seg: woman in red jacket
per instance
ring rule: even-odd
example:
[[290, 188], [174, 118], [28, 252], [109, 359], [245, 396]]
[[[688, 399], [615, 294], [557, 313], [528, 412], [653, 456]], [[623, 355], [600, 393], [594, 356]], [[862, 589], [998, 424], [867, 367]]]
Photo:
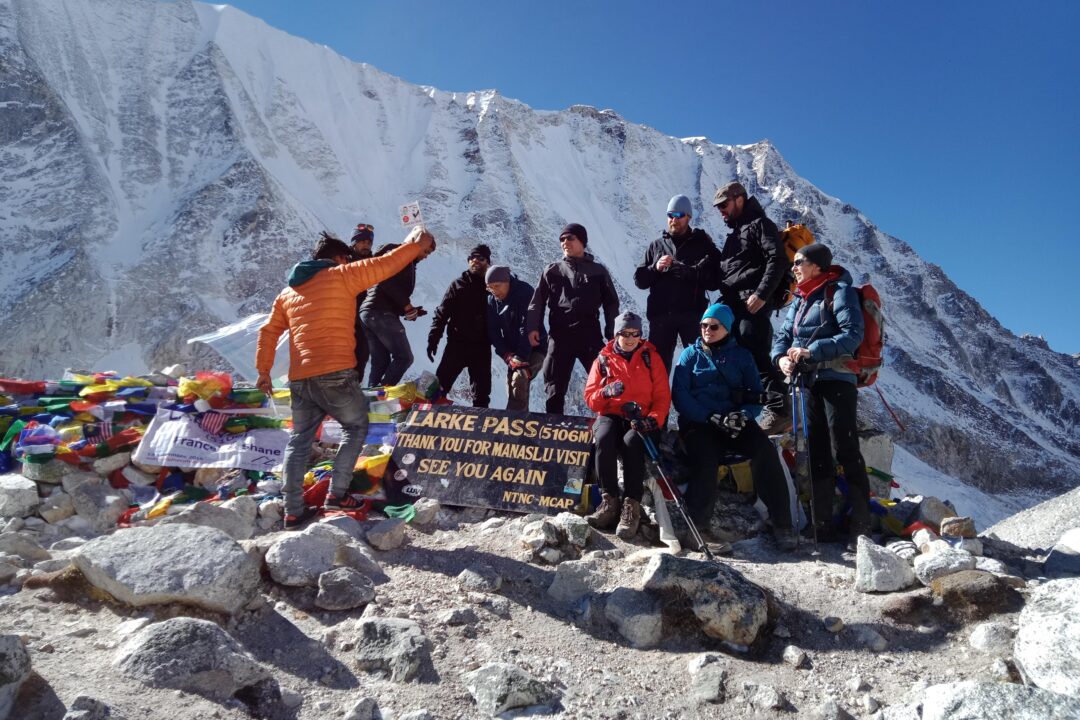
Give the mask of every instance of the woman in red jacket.
[[[615, 320], [615, 336], [601, 351], [591, 368], [585, 390], [586, 404], [598, 415], [593, 425], [597, 474], [602, 487], [602, 502], [595, 512], [585, 519], [596, 529], [609, 529], [618, 521], [616, 536], [627, 541], [636, 534], [640, 523], [644, 475], [645, 449], [641, 434], [656, 432], [665, 425], [670, 403], [668, 371], [653, 345], [642, 339], [642, 319], [635, 314], [626, 312]], [[640, 416], [632, 420], [624, 416], [623, 406], [633, 401], [640, 406]], [[623, 498], [620, 502], [617, 468], [617, 455], [623, 458]]]

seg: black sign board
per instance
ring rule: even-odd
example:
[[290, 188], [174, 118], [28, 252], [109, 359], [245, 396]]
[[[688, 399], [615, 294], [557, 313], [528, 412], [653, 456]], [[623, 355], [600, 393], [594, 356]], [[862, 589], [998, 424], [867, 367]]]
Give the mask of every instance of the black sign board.
[[414, 501], [420, 497], [431, 497], [444, 504], [552, 514], [572, 510], [579, 502], [590, 462], [592, 418], [541, 414], [449, 405], [413, 410], [399, 429], [396, 445], [383, 480], [390, 500]]

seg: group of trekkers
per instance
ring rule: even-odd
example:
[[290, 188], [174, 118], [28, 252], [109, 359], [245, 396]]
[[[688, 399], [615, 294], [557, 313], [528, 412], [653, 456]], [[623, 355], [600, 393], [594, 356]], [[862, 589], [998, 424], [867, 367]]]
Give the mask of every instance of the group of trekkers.
[[[593, 412], [594, 464], [603, 495], [588, 523], [629, 540], [641, 523], [647, 443], [658, 443], [673, 405], [691, 469], [685, 499], [691, 520], [702, 525], [713, 511], [720, 457], [729, 452], [750, 458], [755, 492], [766, 506], [776, 545], [788, 551], [796, 546], [789, 486], [770, 436], [791, 428], [790, 382], [797, 376], [805, 384], [816, 538], [841, 541], [831, 522], [837, 463], [843, 465], [851, 506], [849, 542], [870, 530], [869, 484], [856, 433], [857, 378], [844, 364], [863, 340], [863, 318], [850, 273], [832, 262], [831, 249], [819, 243], [803, 246], [790, 262], [776, 226], [738, 181], [720, 187], [712, 201], [731, 231], [720, 249], [703, 229], [691, 227], [694, 206], [688, 197], [676, 194], [667, 205], [665, 232], [650, 244], [634, 274], [635, 285], [648, 291], [645, 322], [633, 312], [619, 312], [619, 300], [609, 271], [588, 252], [588, 232], [578, 223], [567, 224], [558, 235], [563, 258], [543, 269], [535, 288], [492, 260], [490, 248], [480, 243], [468, 252], [466, 270], [452, 282], [433, 316], [425, 354], [434, 363], [444, 332], [447, 340], [435, 372], [444, 393], [467, 370], [473, 406], [487, 407], [490, 403], [492, 350], [506, 366], [507, 410], [528, 411], [531, 379], [543, 375], [547, 414], [562, 414], [575, 363], [589, 370], [583, 399]], [[418, 263], [435, 251], [436, 241], [425, 229], [415, 228], [403, 242], [373, 250], [374, 227], [360, 223], [348, 244], [324, 233], [311, 259], [297, 264], [260, 332], [256, 363], [259, 388], [269, 390], [274, 349], [282, 331], [290, 330], [290, 380], [294, 426], [284, 459], [285, 528], [300, 527], [320, 510], [303, 505], [302, 483], [311, 444], [320, 421], [328, 414], [342, 424], [343, 436], [324, 508], [347, 510], [359, 504], [347, 491], [366, 430], [366, 401], [361, 390], [369, 357], [368, 386], [398, 384], [413, 360], [402, 319], [413, 322], [427, 312], [411, 304]], [[797, 284], [781, 328], [774, 335], [770, 318], [792, 273]]]

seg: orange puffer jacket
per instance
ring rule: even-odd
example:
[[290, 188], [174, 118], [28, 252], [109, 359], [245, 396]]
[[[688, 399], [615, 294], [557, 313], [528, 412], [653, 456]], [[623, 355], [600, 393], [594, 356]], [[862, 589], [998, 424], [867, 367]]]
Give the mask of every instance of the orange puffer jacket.
[[[637, 402], [641, 408], [642, 416], [652, 416], [662, 428], [670, 408], [671, 397], [667, 371], [653, 344], [643, 340], [627, 362], [615, 349], [617, 338], [608, 342], [592, 365], [587, 381], [584, 395], [588, 407], [599, 415], [610, 414], [622, 416], [622, 406], [629, 401]], [[624, 391], [620, 396], [612, 398], [603, 397], [603, 387], [620, 380], [624, 386]], [[643, 352], [649, 352], [649, 362], [645, 363]]]
[[276, 299], [270, 316], [259, 332], [255, 366], [260, 374], [270, 374], [278, 340], [284, 331], [290, 331], [290, 357], [289, 380], [295, 381], [355, 367], [355, 340], [356, 296], [370, 287], [400, 272], [420, 255], [420, 244], [406, 243], [384, 255], [321, 270], [300, 285], [284, 288]]

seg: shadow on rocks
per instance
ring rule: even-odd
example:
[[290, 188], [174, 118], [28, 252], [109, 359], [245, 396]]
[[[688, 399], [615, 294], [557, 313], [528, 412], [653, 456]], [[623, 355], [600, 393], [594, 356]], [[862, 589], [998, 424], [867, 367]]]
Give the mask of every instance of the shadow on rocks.
[[257, 660], [295, 676], [323, 684], [334, 689], [351, 689], [359, 687], [359, 680], [347, 667], [333, 656], [322, 643], [311, 638], [275, 610], [267, 608], [260, 614], [238, 626], [232, 633], [233, 637]]
[[19, 718], [23, 720], [60, 720], [66, 712], [65, 706], [46, 679], [32, 670], [29, 677], [25, 680], [20, 688], [10, 712], [9, 718]]

